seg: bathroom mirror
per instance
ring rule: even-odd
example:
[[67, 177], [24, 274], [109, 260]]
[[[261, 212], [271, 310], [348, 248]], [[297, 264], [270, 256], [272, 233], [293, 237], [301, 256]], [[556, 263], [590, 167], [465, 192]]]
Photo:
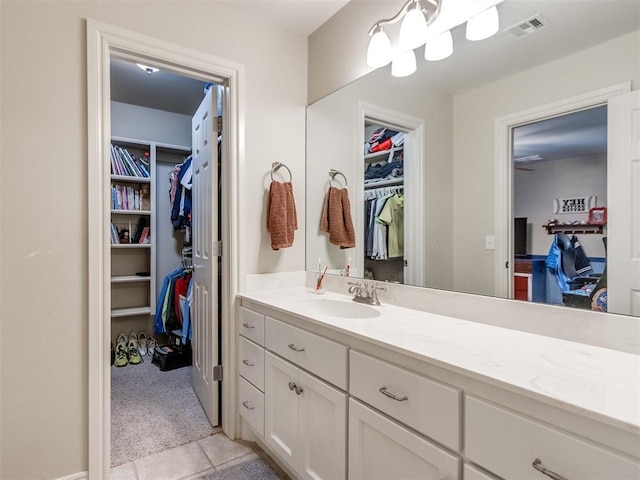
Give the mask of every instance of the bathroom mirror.
[[[499, 181], [500, 155], [511, 163], [516, 130], [503, 119], [525, 117], [541, 106], [556, 105], [624, 83], [632, 90], [640, 88], [640, 4], [639, 0], [539, 1], [507, 0], [499, 5], [501, 29], [498, 35], [477, 43], [465, 39], [464, 25], [453, 29], [454, 54], [445, 60], [430, 63], [422, 58], [424, 48], [417, 49], [418, 70], [411, 77], [393, 78], [389, 66], [377, 69], [307, 107], [306, 212], [306, 270], [316, 270], [319, 262], [328, 265], [329, 273], [371, 278], [371, 270], [364, 261], [367, 253], [364, 173], [369, 164], [365, 158], [364, 143], [379, 126], [405, 133], [403, 177], [405, 244], [399, 275], [386, 273], [384, 279], [419, 286], [486, 295], [514, 297], [515, 285], [506, 292], [499, 284], [506, 269], [509, 283], [517, 274], [517, 261], [537, 260], [546, 282], [553, 282], [543, 265], [556, 232], [542, 227], [550, 222], [587, 223], [588, 211], [566, 215], [553, 206], [569, 198], [589, 198], [587, 207], [607, 207], [606, 180], [604, 194], [594, 185], [582, 180], [565, 189], [546, 193], [544, 220], [520, 213], [515, 190], [534, 176], [553, 177], [554, 163], [544, 158], [536, 163], [536, 153], [509, 167], [510, 176]], [[347, 187], [355, 231], [355, 248], [343, 248], [329, 242], [329, 234], [320, 228], [326, 193], [329, 187]], [[601, 272], [606, 254], [603, 238], [609, 236], [606, 225], [600, 233], [576, 234], [586, 253]], [[606, 176], [606, 168], [590, 175], [583, 165], [597, 158], [607, 161], [605, 152], [568, 153], [576, 178]], [[516, 257], [513, 244], [515, 218], [525, 219], [525, 257]], [[497, 258], [493, 245], [503, 238], [505, 258]], [[511, 224], [505, 237], [496, 217]], [[500, 136], [505, 137], [505, 154], [496, 151]], [[606, 105], [606, 100], [593, 100], [593, 106]], [[338, 170], [343, 176], [329, 176], [329, 170]], [[576, 110], [568, 105], [565, 114]]]

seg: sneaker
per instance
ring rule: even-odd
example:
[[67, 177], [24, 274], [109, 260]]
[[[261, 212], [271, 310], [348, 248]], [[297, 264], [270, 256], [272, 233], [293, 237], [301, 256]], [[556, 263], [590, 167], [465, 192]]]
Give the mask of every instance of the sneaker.
[[119, 367], [123, 367], [127, 365], [128, 361], [126, 347], [123, 342], [116, 343], [115, 351], [115, 355], [114, 366]]
[[136, 339], [130, 336], [128, 346], [128, 362], [131, 364], [139, 364], [142, 362], [142, 358], [140, 354], [139, 349], [138, 343]]
[[147, 355], [148, 345], [147, 347], [147, 342], [148, 338], [144, 332], [140, 332], [138, 335], [138, 346], [141, 357]]
[[121, 343], [122, 343], [126, 346], [128, 342], [128, 338], [124, 333], [120, 333], [117, 338], [116, 343], [116, 344]]
[[157, 345], [156, 341], [153, 337], [149, 337], [147, 340], [147, 353], [149, 356], [153, 356], [155, 349]]

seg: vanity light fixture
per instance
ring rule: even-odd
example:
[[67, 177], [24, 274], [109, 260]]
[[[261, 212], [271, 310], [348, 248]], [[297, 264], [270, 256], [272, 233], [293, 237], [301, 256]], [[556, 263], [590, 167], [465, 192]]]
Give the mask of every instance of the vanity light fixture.
[[[448, 15], [441, 15], [444, 1], [448, 5], [453, 0], [408, 0], [396, 15], [388, 19], [382, 19], [375, 23], [368, 33], [371, 38], [367, 50], [367, 65], [372, 68], [378, 68], [392, 62], [392, 75], [397, 76], [405, 76], [415, 72], [415, 55], [412, 51], [426, 43], [424, 57], [431, 61], [441, 60], [451, 55], [453, 51], [451, 28], [466, 22], [467, 26], [466, 36], [470, 40], [481, 40], [489, 37], [499, 31], [499, 20], [496, 4], [504, 0], [484, 0], [480, 2], [467, 1], [468, 13], [460, 12], [460, 3], [455, 6], [458, 10], [454, 10], [453, 6], [449, 7]], [[402, 20], [399, 33], [397, 53], [394, 55], [389, 38], [383, 28], [398, 22]], [[448, 17], [432, 28], [433, 31], [429, 32], [429, 27], [440, 17]]]

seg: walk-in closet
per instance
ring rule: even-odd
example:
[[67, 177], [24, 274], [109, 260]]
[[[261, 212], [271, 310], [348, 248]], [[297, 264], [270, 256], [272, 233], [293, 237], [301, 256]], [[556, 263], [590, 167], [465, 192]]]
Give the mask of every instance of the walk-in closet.
[[[149, 66], [111, 57], [111, 145], [110, 168], [111, 218], [110, 233], [111, 283], [111, 467], [117, 466], [218, 433], [217, 391], [205, 384], [206, 396], [215, 396], [215, 402], [207, 401], [198, 390], [198, 376], [193, 358], [198, 355], [208, 355], [218, 363], [219, 345], [211, 345], [211, 338], [218, 338], [219, 300], [210, 308], [195, 313], [194, 299], [203, 284], [213, 292], [212, 300], [218, 299], [219, 278], [208, 278], [200, 285], [193, 272], [194, 262], [219, 260], [210, 250], [219, 237], [217, 202], [219, 192], [221, 128], [223, 85], [184, 77]], [[205, 255], [197, 258], [198, 240], [208, 245]], [[196, 189], [196, 177], [203, 186]], [[199, 334], [201, 338], [198, 346], [195, 337]]]
[[405, 144], [408, 140], [404, 132], [376, 121], [365, 120], [364, 155], [364, 211], [365, 215], [364, 242], [365, 247], [364, 272], [366, 278], [403, 284], [405, 263], [404, 254], [404, 229], [405, 179], [404, 160]]

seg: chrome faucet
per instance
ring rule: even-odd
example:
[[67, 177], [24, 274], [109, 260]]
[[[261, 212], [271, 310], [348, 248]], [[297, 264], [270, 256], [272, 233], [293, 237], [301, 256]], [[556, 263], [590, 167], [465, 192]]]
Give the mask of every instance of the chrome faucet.
[[370, 285], [365, 282], [363, 287], [359, 282], [348, 282], [349, 287], [348, 290], [349, 294], [354, 294], [353, 301], [354, 301], [371, 305], [381, 305], [376, 291], [380, 290], [387, 291], [386, 287], [373, 284]]

